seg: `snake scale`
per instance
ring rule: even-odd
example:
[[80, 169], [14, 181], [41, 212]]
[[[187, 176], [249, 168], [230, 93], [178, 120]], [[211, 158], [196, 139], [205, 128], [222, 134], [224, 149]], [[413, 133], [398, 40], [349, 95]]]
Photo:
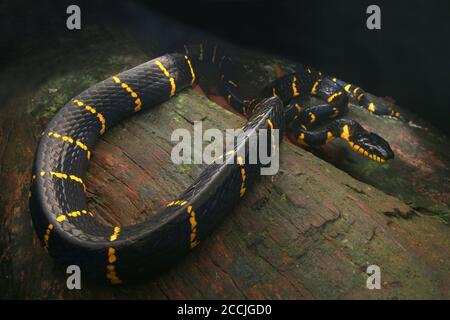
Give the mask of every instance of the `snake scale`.
[[[237, 157], [242, 151], [247, 157], [250, 147], [246, 141], [262, 129], [271, 130], [280, 129], [289, 134], [296, 142], [313, 146], [321, 145], [336, 137], [346, 140], [352, 149], [373, 160], [381, 163], [393, 157], [393, 153], [386, 141], [374, 133], [369, 133], [355, 121], [340, 117], [345, 111], [349, 98], [355, 98], [362, 107], [373, 113], [402, 119], [399, 113], [371, 102], [362, 89], [310, 68], [300, 66], [296, 72], [282, 76], [262, 89], [254, 99], [244, 99], [233, 77], [233, 61], [220, 47], [206, 44], [185, 46], [184, 53], [166, 54], [109, 78], [89, 88], [72, 99], [56, 113], [40, 137], [35, 154], [30, 194], [30, 206], [34, 227], [46, 251], [64, 265], [78, 265], [85, 276], [112, 284], [134, 281], [144, 275], [154, 275], [168, 267], [204, 240], [246, 192], [259, 175], [260, 163], [248, 164]], [[128, 226], [106, 226], [94, 220], [87, 204], [85, 178], [92, 150], [98, 139], [109, 128], [124, 118], [161, 103], [197, 82], [197, 65], [208, 65], [217, 72], [221, 85], [221, 93], [233, 109], [248, 118], [239, 143], [223, 164], [211, 163], [186, 190], [145, 222]], [[302, 108], [303, 98], [311, 95], [318, 96], [324, 103], [306, 108]], [[329, 122], [325, 127], [315, 130], [315, 124]], [[274, 143], [270, 134], [267, 143]]]

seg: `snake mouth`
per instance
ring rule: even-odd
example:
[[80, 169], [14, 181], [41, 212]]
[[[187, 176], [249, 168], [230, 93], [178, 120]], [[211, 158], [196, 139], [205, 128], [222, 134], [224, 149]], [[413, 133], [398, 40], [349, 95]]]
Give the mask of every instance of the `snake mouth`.
[[391, 148], [388, 142], [378, 135], [374, 133], [365, 132], [351, 137], [351, 140], [348, 141], [353, 150], [379, 163], [383, 163], [389, 160], [394, 158], [394, 153]]

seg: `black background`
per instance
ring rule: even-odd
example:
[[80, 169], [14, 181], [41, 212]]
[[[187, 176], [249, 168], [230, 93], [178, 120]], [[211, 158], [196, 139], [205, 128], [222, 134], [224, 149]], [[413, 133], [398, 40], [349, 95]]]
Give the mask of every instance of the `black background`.
[[[401, 105], [417, 113], [449, 133], [450, 113], [450, 1], [371, 1], [357, 0], [335, 1], [222, 1], [186, 2], [176, 11], [168, 1], [161, 5], [152, 5], [166, 14], [188, 23], [221, 35], [233, 42], [252, 46], [314, 66], [350, 82], [356, 83], [376, 95], [393, 97]], [[381, 30], [368, 30], [366, 26], [366, 8], [371, 4], [377, 4], [381, 10]]]
[[[144, 12], [154, 11], [185, 24], [222, 37], [236, 44], [255, 48], [313, 66], [342, 79], [359, 85], [368, 91], [380, 96], [391, 96], [402, 106], [418, 114], [449, 134], [450, 104], [449, 76], [450, 66], [450, 1], [371, 1], [357, 0], [335, 1], [225, 1], [221, 0], [201, 1], [78, 1], [6, 1], [1, 4], [1, 14], [2, 31], [0, 38], [4, 59], [1, 67], [19, 63], [37, 51], [44, 55], [46, 46], [51, 45], [55, 37], [76, 38], [81, 31], [68, 31], [65, 27], [66, 14], [65, 10], [68, 4], [78, 4], [82, 9], [82, 24], [128, 25], [130, 31], [145, 37], [146, 28], [152, 28], [151, 23]], [[372, 3], [381, 7], [381, 30], [368, 30], [366, 26], [366, 7]], [[165, 26], [157, 25], [163, 34]]]

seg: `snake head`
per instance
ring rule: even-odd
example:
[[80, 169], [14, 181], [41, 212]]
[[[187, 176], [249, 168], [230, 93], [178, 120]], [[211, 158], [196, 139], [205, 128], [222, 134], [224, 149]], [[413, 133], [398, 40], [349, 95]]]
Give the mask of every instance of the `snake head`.
[[349, 143], [353, 150], [379, 163], [383, 163], [386, 161], [394, 158], [394, 154], [388, 142], [378, 135], [374, 133], [366, 132], [362, 132], [351, 136]]

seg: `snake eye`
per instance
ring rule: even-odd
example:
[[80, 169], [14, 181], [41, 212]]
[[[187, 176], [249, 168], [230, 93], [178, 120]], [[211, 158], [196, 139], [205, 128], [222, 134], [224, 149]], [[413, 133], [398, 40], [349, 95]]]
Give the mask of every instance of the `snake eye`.
[[358, 134], [351, 137], [350, 144], [355, 152], [358, 152], [367, 157], [377, 162], [382, 163], [386, 161], [394, 158], [394, 154], [388, 142], [378, 135], [374, 133], [364, 132], [365, 133]]

